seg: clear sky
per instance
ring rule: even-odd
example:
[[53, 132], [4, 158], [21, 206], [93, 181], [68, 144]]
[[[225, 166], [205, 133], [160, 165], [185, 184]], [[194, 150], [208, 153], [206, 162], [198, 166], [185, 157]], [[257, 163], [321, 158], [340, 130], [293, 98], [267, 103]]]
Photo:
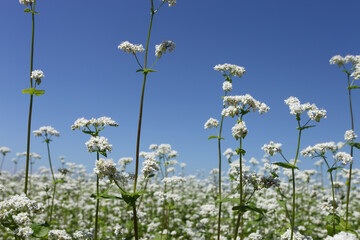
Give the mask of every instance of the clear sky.
[[[310, 102], [328, 111], [328, 116], [314, 128], [304, 131], [301, 148], [327, 141], [343, 141], [344, 132], [350, 128], [350, 117], [345, 75], [337, 66], [328, 64], [333, 55], [360, 54], [359, 47], [360, 32], [358, 28], [360, 2], [356, 0], [337, 1], [333, 0], [304, 1], [270, 0], [178, 0], [175, 7], [163, 6], [155, 16], [150, 40], [149, 61], [153, 63], [155, 45], [164, 40], [174, 40], [177, 48], [171, 53], [166, 53], [153, 68], [159, 71], [149, 75], [146, 87], [141, 144], [141, 151], [147, 151], [149, 144], [169, 143], [179, 154], [178, 161], [187, 163], [187, 173], [195, 173], [197, 169], [209, 170], [218, 166], [216, 140], [207, 140], [208, 136], [215, 134], [214, 129], [204, 131], [204, 124], [209, 117], [220, 119], [223, 76], [212, 69], [216, 64], [231, 63], [245, 67], [247, 71], [243, 78], [234, 78], [232, 95], [251, 94], [254, 98], [267, 104], [272, 109], [266, 114], [251, 113], [244, 117], [249, 132], [244, 141], [244, 148], [247, 152], [246, 159], [253, 157], [260, 160], [264, 154], [260, 147], [271, 140], [282, 143], [284, 155], [290, 159], [295, 157], [297, 139], [296, 120], [283, 100], [291, 96], [296, 96], [303, 102]], [[76, 119], [107, 116], [119, 122], [118, 128], [109, 127], [102, 132], [113, 146], [113, 152], [108, 156], [116, 161], [121, 157], [134, 157], [142, 76], [133, 57], [116, 48], [123, 40], [145, 45], [150, 17], [150, 0], [106, 0], [102, 1], [62, 0], [37, 0], [37, 10], [41, 15], [36, 17], [34, 69], [43, 69], [45, 76], [39, 88], [46, 90], [46, 94], [34, 99], [32, 130], [49, 125], [58, 130], [61, 136], [51, 143], [52, 158], [56, 166], [60, 166], [59, 156], [64, 155], [68, 161], [86, 165], [89, 170], [93, 168], [96, 155], [88, 153], [84, 144], [90, 136], [69, 129]], [[18, 152], [26, 151], [26, 136], [29, 101], [29, 95], [22, 95], [21, 90], [29, 87], [31, 24], [31, 14], [22, 13], [25, 7], [16, 0], [6, 0], [1, 3], [3, 11], [0, 15], [0, 76], [1, 88], [0, 99], [1, 117], [0, 146], [8, 146], [13, 151], [6, 157], [5, 170], [12, 167], [10, 160]], [[225, 119], [223, 149], [230, 147], [235, 149], [238, 144], [231, 135], [231, 127], [235, 124], [235, 119]], [[355, 130], [360, 136], [360, 90], [353, 90], [353, 101]], [[32, 135], [31, 150], [43, 156], [38, 165], [48, 166], [46, 155], [46, 145]], [[314, 160], [301, 158], [301, 169], [313, 168]], [[359, 167], [359, 153], [355, 151], [355, 166]], [[157, 7], [161, 0], [154, 0]], [[143, 61], [144, 53], [138, 56]], [[276, 156], [273, 161], [282, 160]], [[23, 158], [19, 165], [25, 165]]]

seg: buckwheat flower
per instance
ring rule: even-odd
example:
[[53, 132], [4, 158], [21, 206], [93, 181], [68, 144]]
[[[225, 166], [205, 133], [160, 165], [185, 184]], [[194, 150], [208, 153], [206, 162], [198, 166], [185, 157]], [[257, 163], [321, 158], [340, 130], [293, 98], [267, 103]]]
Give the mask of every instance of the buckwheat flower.
[[59, 136], [59, 132], [54, 129], [53, 127], [49, 126], [42, 126], [44, 127], [40, 127], [38, 130], [34, 130], [33, 132], [35, 136], [42, 136], [46, 137], [50, 135], [51, 136], [57, 136], [57, 137]]
[[226, 156], [226, 157], [229, 161], [231, 158], [232, 157], [236, 155], [237, 153], [230, 148], [228, 148], [224, 151], [223, 155]]
[[259, 107], [258, 105], [259, 110], [259, 114], [262, 115], [263, 113], [267, 113], [270, 109], [265, 103], [260, 103]]
[[244, 67], [239, 66], [232, 64], [224, 63], [226, 64], [219, 64], [214, 67], [214, 70], [219, 71], [226, 73], [226, 71], [228, 71], [230, 76], [235, 76], [241, 78], [245, 73], [246, 72]]
[[344, 135], [344, 137], [346, 141], [350, 141], [350, 142], [357, 138], [357, 136], [354, 132], [353, 130], [347, 130]]
[[167, 49], [170, 53], [171, 52], [175, 49], [176, 44], [173, 42], [168, 40], [166, 40], [161, 43], [161, 44], [155, 46], [155, 56], [159, 58], [161, 58], [162, 55], [166, 53]]
[[351, 74], [351, 78], [352, 77], [356, 80], [360, 79], [360, 60], [359, 63], [356, 64], [354, 68], [354, 70]]
[[310, 110], [308, 111], [308, 115], [311, 120], [315, 120], [316, 122], [320, 122], [321, 117], [322, 118], [326, 118], [326, 115], [327, 111], [323, 109], [322, 110], [316, 109], [312, 110]]
[[341, 161], [343, 165], [345, 165], [350, 162], [351, 164], [353, 160], [353, 156], [352, 158], [351, 155], [345, 152], [339, 152], [334, 156], [335, 160], [340, 162]]
[[168, 2], [170, 8], [171, 7], [176, 5], [176, 0], [161, 0], [164, 2]]
[[124, 51], [124, 52], [131, 53], [135, 55], [138, 52], [142, 53], [144, 50], [143, 46], [142, 45], [142, 44], [137, 45], [135, 44], [131, 44], [130, 42], [126, 41], [122, 42], [119, 46], [118, 44], [118, 49], [120, 49]]
[[276, 152], [281, 153], [282, 151], [281, 146], [283, 145], [280, 143], [275, 143], [272, 141], [271, 140], [269, 144], [265, 144], [261, 149], [265, 151], [265, 152], [271, 156], [273, 156]]
[[230, 92], [232, 89], [232, 84], [228, 81], [226, 81], [224, 82], [222, 87], [224, 91]]
[[356, 240], [358, 239], [356, 235], [352, 233], [346, 232], [341, 232], [336, 234], [332, 237], [330, 236], [328, 236], [323, 240]]
[[50, 230], [48, 234], [49, 239], [56, 240], [72, 240], [71, 236], [68, 234], [67, 234], [65, 230]]
[[330, 59], [330, 64], [334, 64], [332, 65], [337, 64], [340, 68], [343, 64], [344, 66], [345, 60], [342, 56], [338, 55], [334, 56]]
[[133, 160], [133, 158], [131, 157], [122, 157], [124, 158], [120, 158], [118, 162], [119, 165], [123, 165], [124, 166], [132, 162]]
[[171, 150], [169, 154], [168, 155], [169, 158], [173, 158], [178, 156], [178, 152], [174, 150]]
[[[304, 104], [300, 104], [300, 102], [298, 98], [292, 96], [287, 99], [283, 101], [289, 106], [290, 110], [290, 114], [296, 115], [300, 114], [299, 115], [306, 111], [313, 110], [313, 111], [318, 110], [318, 109], [315, 104], [306, 103]], [[325, 113], [322, 112], [314, 112], [311, 116], [313, 116], [315, 120], [317, 116]], [[317, 113], [318, 115], [314, 115]], [[326, 110], [325, 112], [326, 115]], [[309, 116], [310, 118], [310, 114]]]
[[183, 168], [184, 168], [188, 165], [185, 163], [180, 163], [180, 167]]
[[13, 220], [14, 220], [16, 224], [21, 225], [29, 225], [31, 220], [30, 221], [29, 214], [26, 212], [22, 212], [16, 215], [13, 215]]
[[159, 170], [159, 167], [155, 159], [153, 158], [149, 158], [147, 159], [142, 163], [143, 165], [143, 167], [141, 171], [142, 171], [145, 177], [150, 175], [155, 172]]
[[214, 128], [218, 127], [219, 123], [219, 121], [213, 118], [209, 118], [205, 124], [204, 125], [204, 129], [211, 129], [212, 127], [216, 127]]
[[[299, 231], [294, 229], [293, 238], [293, 240], [312, 240], [312, 238], [310, 237], [303, 236]], [[290, 240], [291, 238], [291, 230], [290, 228], [282, 235], [281, 236], [280, 240]]]
[[253, 111], [259, 110], [259, 113], [262, 114], [268, 112], [270, 109], [266, 104], [256, 100], [251, 95], [247, 94], [246, 95], [226, 96], [225, 96], [223, 100], [223, 104], [228, 107], [224, 109], [223, 108], [222, 115], [225, 116], [229, 116], [233, 117], [241, 112], [241, 110], [250, 109]]
[[107, 151], [111, 151], [112, 149], [112, 145], [110, 144], [109, 143], [107, 138], [100, 136], [93, 137], [93, 135], [88, 142], [85, 143], [89, 152], [94, 152]]
[[152, 144], [149, 146], [149, 150], [156, 150], [158, 148], [157, 144]]
[[31, 153], [29, 154], [31, 158], [37, 159], [41, 159], [41, 156], [36, 153]]
[[6, 147], [0, 147], [0, 152], [2, 155], [6, 155], [7, 153], [11, 152], [10, 148]]
[[27, 4], [30, 4], [34, 2], [34, 0], [19, 0], [19, 3], [24, 5], [27, 6], [29, 5]]
[[174, 185], [179, 183], [186, 182], [186, 179], [182, 177], [174, 176], [170, 177], [166, 177], [161, 181], [165, 184]]
[[240, 122], [235, 124], [235, 125], [232, 129], [232, 135], [237, 139], [241, 138], [245, 138], [248, 132], [248, 130], [247, 129], [244, 121], [242, 121]]
[[71, 127], [72, 130], [78, 129], [82, 129], [81, 128], [89, 126], [90, 122], [90, 121], [82, 117], [83, 118], [78, 118]]
[[334, 153], [338, 150], [337, 145], [336, 146], [335, 142], [326, 142], [324, 143], [320, 143], [316, 144], [313, 146], [309, 146], [305, 149], [301, 151], [301, 155], [305, 156], [305, 157], [309, 156], [310, 157], [314, 156], [316, 154], [318, 155], [325, 154], [326, 150], [329, 150]]
[[107, 176], [110, 178], [116, 175], [116, 165], [113, 161], [113, 159], [105, 159], [101, 158], [98, 160], [96, 160], [96, 166], [94, 169], [94, 173], [98, 175], [100, 179], [101, 178], [105, 178]]
[[33, 231], [30, 226], [26, 226], [24, 227], [20, 227], [15, 230], [15, 234], [18, 236], [26, 238], [30, 237], [33, 233]]

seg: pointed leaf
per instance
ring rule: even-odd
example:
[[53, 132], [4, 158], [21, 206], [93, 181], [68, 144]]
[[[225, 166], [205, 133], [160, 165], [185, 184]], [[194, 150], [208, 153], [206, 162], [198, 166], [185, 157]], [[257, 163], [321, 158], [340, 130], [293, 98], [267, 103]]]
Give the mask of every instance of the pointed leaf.
[[348, 143], [349, 145], [357, 148], [360, 149], [360, 143]]
[[24, 11], [25, 13], [30, 12], [32, 11], [28, 8], [24, 9]]
[[346, 88], [349, 89], [356, 89], [360, 88], [360, 87], [359, 87], [355, 85], [351, 86]]
[[334, 167], [329, 169], [326, 171], [330, 173], [333, 171], [343, 169], [340, 167]]
[[18, 227], [16, 224], [7, 222], [1, 222], [1, 223], [3, 226], [8, 228], [13, 231], [17, 229]]
[[33, 232], [32, 236], [38, 238], [42, 238], [48, 235], [48, 234], [50, 227], [48, 223], [43, 223], [45, 224], [31, 224], [30, 226], [33, 231]]
[[299, 168], [292, 164], [288, 163], [281, 162], [277, 162], [272, 164], [277, 165], [284, 168], [291, 169], [299, 169]]
[[209, 137], [208, 136], [208, 141], [209, 139], [218, 138], [218, 136], [212, 135]]

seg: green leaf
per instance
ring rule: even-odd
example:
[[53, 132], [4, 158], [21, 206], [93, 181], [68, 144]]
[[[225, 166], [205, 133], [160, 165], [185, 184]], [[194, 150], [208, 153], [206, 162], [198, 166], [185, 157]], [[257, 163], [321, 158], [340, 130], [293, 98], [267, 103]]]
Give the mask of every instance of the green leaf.
[[116, 196], [103, 193], [102, 193], [97, 197], [96, 198], [96, 194], [92, 194], [91, 197], [99, 199], [118, 199], [116, 200], [121, 199], [123, 198]]
[[349, 89], [356, 89], [360, 88], [360, 87], [359, 87], [355, 85], [351, 86], [346, 88]]
[[24, 9], [24, 11], [25, 13], [30, 12], [32, 11], [28, 8]]
[[45, 93], [45, 90], [39, 90], [32, 88], [28, 89], [26, 89], [22, 90], [23, 95], [24, 94], [28, 93], [26, 94], [32, 94], [30, 95], [36, 94], [34, 95], [39, 96]]
[[253, 206], [245, 205], [241, 205], [243, 206], [236, 206], [231, 209], [233, 210], [237, 210], [244, 213], [244, 212], [249, 211], [253, 211], [258, 213], [262, 215], [264, 215], [264, 214], [262, 210]]
[[240, 155], [241, 154], [243, 156], [245, 156], [246, 151], [243, 149], [238, 148], [234, 150], [236, 151], [236, 153]]
[[41, 14], [37, 12], [33, 12], [35, 13], [34, 14], [39, 15]]
[[298, 127], [297, 126], [297, 130], [302, 130], [310, 128], [315, 127], [315, 125], [310, 125], [312, 126]]
[[151, 72], [157, 72], [157, 70], [147, 69], [142, 69], [143, 73], [143, 74], [147, 74]]
[[61, 183], [65, 183], [65, 181], [63, 180], [55, 180], [57, 181], [53, 181], [53, 184]]
[[48, 223], [43, 223], [45, 224], [31, 224], [30, 226], [33, 231], [33, 232], [32, 236], [38, 238], [42, 238], [48, 235], [48, 234], [50, 227]]
[[98, 151], [99, 153], [105, 157], [107, 157], [107, 155], [106, 150], [102, 151]]
[[18, 227], [16, 224], [7, 222], [1, 222], [1, 223], [3, 226], [8, 228], [13, 231], [17, 229]]
[[335, 225], [339, 225], [341, 220], [340, 221], [340, 217], [336, 215], [334, 216], [333, 214], [330, 214], [325, 218], [326, 222], [329, 222], [327, 223], [332, 224], [335, 220]]
[[349, 145], [357, 148], [360, 149], [360, 143], [348, 143]]
[[209, 137], [208, 136], [208, 141], [209, 139], [218, 138], [218, 136], [212, 135]]
[[136, 70], [136, 72], [140, 72], [145, 71], [143, 69], [140, 69]]
[[299, 169], [299, 168], [292, 164], [288, 163], [281, 162], [277, 162], [272, 164], [277, 165], [284, 168], [291, 169]]
[[330, 173], [333, 171], [343, 169], [340, 167], [334, 167], [329, 169], [326, 171]]

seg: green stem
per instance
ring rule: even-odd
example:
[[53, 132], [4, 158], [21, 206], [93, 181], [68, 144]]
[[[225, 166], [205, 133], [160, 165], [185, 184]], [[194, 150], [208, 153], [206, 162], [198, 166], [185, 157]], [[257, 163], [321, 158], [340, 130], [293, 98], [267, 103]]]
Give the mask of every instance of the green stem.
[[[29, 166], [30, 162], [30, 142], [31, 126], [32, 110], [33, 100], [33, 96], [31, 93], [30, 98], [29, 114], [28, 121], [27, 144], [26, 166], [25, 179], [25, 185], [24, 192], [27, 196], [28, 188]], [[31, 74], [33, 70], [33, 64], [34, 46], [34, 42], [35, 22], [35, 8], [36, 0], [34, 0], [32, 10], [32, 32], [31, 47], [30, 66], [30, 85], [31, 89], [33, 86], [33, 81], [31, 77]]]
[[3, 164], [5, 159], [5, 155], [4, 153], [0, 167], [0, 173], [2, 170]]
[[[332, 200], [333, 206], [333, 234], [334, 236], [336, 232], [335, 231], [335, 224], [336, 226], [335, 219], [335, 207], [336, 209], [335, 202], [335, 192], [334, 183], [333, 179], [332, 172], [329, 172], [331, 181], [332, 192], [332, 196], [333, 202]], [[328, 167], [328, 169], [331, 169], [325, 157], [323, 155], [322, 158], [323, 158], [325, 162]]]
[[55, 180], [56, 182], [53, 170], [52, 165], [50, 154], [49, 141], [49, 139], [46, 139], [47, 147], [49, 163], [50, 168], [52, 176], [54, 186], [53, 190], [52, 201], [50, 212], [50, 219], [49, 223], [51, 226], [52, 221], [53, 209], [54, 205], [54, 201], [56, 190], [56, 185]]
[[[96, 200], [96, 207], [95, 224], [95, 240], [99, 239], [98, 238], [98, 216], [99, 210], [100, 200], [98, 197]], [[96, 178], [97, 177], [96, 188], [97, 196], [96, 194], [97, 198], [99, 195], [99, 178], [97, 174]], [[99, 154], [97, 151], [97, 160], [99, 160]]]
[[[345, 230], [348, 230], [348, 223], [349, 209], [350, 193], [351, 187], [352, 169], [352, 162], [350, 163], [349, 172], [348, 183], [347, 187], [346, 206], [346, 217], [345, 226]], [[350, 88], [348, 89], [349, 97], [349, 101], [351, 120], [351, 129], [354, 130], [354, 124], [352, 107], [351, 94], [351, 90]], [[348, 87], [351, 87], [350, 86], [350, 73], [348, 73]], [[351, 146], [351, 157], [353, 157], [353, 146]]]
[[[295, 203], [296, 205], [295, 196], [296, 187], [295, 182], [295, 170], [296, 169], [292, 168], [292, 181], [293, 185], [292, 198], [293, 196], [292, 203], [292, 213], [291, 230], [291, 235], [290, 240], [293, 240], [294, 231], [295, 223]], [[294, 162], [294, 166], [296, 166], [296, 164], [298, 157], [300, 147], [301, 135], [302, 132], [301, 127], [299, 130], [298, 142], [297, 149], [297, 150]], [[298, 123], [300, 127], [300, 125], [300, 120], [298, 120]]]
[[[239, 154], [240, 160], [240, 206], [244, 205], [243, 204], [243, 188], [242, 171], [242, 153]], [[234, 236], [234, 240], [236, 240], [237, 239], [238, 231], [240, 223], [240, 219], [241, 220], [243, 215], [242, 212], [239, 212], [237, 222], [236, 224]], [[243, 240], [243, 227], [241, 227], [241, 237], [240, 235], [241, 240]], [[242, 138], [240, 138], [240, 151], [242, 148]], [[241, 221], [241, 225], [243, 225], [243, 221]]]

